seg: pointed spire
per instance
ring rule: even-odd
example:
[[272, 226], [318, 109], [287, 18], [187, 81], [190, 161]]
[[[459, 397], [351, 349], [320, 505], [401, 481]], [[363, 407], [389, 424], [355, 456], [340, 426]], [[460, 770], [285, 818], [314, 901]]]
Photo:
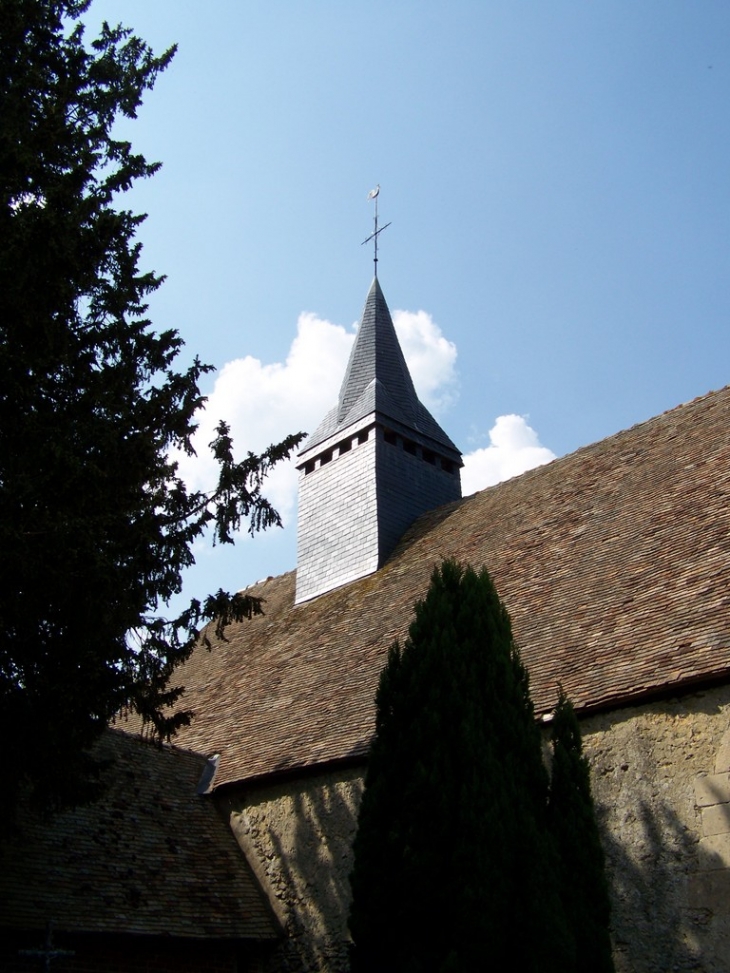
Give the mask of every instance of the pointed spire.
[[377, 414], [383, 420], [398, 424], [460, 456], [457, 448], [419, 400], [394, 328], [390, 312], [378, 279], [374, 278], [367, 296], [363, 313], [339, 395], [338, 402], [303, 446], [302, 453], [308, 452], [315, 446], [371, 414]]
[[378, 280], [374, 278], [367, 297], [362, 317], [340, 392], [338, 406], [338, 423], [346, 422], [352, 409], [369, 389], [375, 390], [373, 383], [377, 382], [389, 393], [402, 416], [392, 417], [405, 419], [411, 424], [416, 418], [418, 401], [415, 389], [393, 325], [392, 319]]

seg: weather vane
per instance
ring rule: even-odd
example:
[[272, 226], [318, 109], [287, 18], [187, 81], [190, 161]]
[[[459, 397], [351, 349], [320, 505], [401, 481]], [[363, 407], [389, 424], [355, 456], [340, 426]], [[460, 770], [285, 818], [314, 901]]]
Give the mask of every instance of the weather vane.
[[369, 241], [374, 240], [374, 275], [377, 279], [378, 247], [378, 235], [391, 224], [390, 222], [379, 228], [378, 225], [378, 199], [380, 188], [379, 183], [375, 189], [371, 190], [366, 198], [369, 200], [375, 200], [374, 231], [367, 239], [363, 241], [361, 245], [366, 245]]

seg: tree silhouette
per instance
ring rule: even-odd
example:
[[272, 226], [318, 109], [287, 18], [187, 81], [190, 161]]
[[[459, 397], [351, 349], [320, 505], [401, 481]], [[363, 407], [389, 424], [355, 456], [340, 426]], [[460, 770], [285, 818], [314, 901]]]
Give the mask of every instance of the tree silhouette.
[[426, 598], [415, 606], [415, 617], [404, 645], [393, 645], [378, 688], [376, 732], [370, 756], [355, 845], [355, 862], [351, 880], [353, 899], [350, 920], [353, 971], [415, 973], [502, 969], [506, 966], [522, 972], [571, 969], [572, 939], [562, 909], [554, 848], [548, 828], [548, 776], [542, 757], [542, 744], [529, 693], [528, 677], [513, 639], [509, 618], [488, 575], [447, 561], [434, 571]]
[[164, 608], [181, 589], [181, 571], [194, 561], [192, 545], [209, 526], [219, 541], [228, 542], [243, 519], [255, 530], [280, 522], [262, 493], [262, 480], [272, 465], [288, 455], [301, 437], [292, 436], [261, 454], [234, 460], [228, 428], [221, 422], [212, 448], [219, 465], [219, 481], [209, 492], [189, 491], [176, 473], [175, 450], [191, 453], [196, 412], [204, 401], [197, 382], [208, 368], [197, 359], [185, 370], [175, 370], [182, 341], [174, 329], [156, 333], [147, 317], [147, 300], [163, 279], [140, 268], [141, 247], [135, 236], [144, 218], [116, 205], [123, 192], [158, 169], [114, 133], [119, 117], [134, 118], [143, 95], [172, 60], [174, 48], [157, 57], [129, 30], [104, 24], [100, 36], [87, 46], [79, 19], [89, 7], [88, 0], [3, 0], [0, 10], [0, 538], [0, 733], [7, 742], [0, 810], [12, 808], [19, 782], [30, 779], [40, 797], [79, 801], [88, 766], [87, 749], [121, 705], [132, 705], [166, 737], [189, 716], [171, 709], [181, 691], [169, 682], [173, 669], [188, 655], [197, 626], [206, 617], [244, 617], [259, 609], [256, 601], [218, 593], [169, 620]]

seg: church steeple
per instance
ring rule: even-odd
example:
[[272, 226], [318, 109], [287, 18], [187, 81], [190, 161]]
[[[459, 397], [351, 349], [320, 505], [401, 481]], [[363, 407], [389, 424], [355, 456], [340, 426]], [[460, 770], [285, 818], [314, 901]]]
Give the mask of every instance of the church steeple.
[[376, 570], [384, 563], [402, 534], [421, 513], [461, 496], [459, 469], [462, 464], [459, 451], [417, 397], [377, 276], [370, 289], [337, 403], [312, 434], [299, 454], [300, 488], [296, 602], [303, 601]]
[[459, 462], [460, 455], [456, 447], [418, 399], [379, 281], [374, 277], [367, 297], [360, 324], [339, 395], [337, 406], [329, 412], [307, 441], [300, 455], [311, 450], [321, 442], [354, 425], [364, 417], [377, 413], [382, 419], [412, 432], [419, 438], [429, 439], [454, 454], [451, 458]]
[[389, 389], [395, 408], [410, 420], [414, 420], [418, 402], [417, 397], [378, 279], [374, 278], [368, 294], [359, 329], [339, 396], [338, 419], [340, 423], [346, 422], [350, 413], [368, 406], [368, 392], [372, 390], [377, 404], [378, 395], [383, 396]]

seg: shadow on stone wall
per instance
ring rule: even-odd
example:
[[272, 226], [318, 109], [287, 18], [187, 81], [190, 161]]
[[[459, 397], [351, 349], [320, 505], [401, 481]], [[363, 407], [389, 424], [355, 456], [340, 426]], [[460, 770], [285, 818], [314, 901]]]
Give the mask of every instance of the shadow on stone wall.
[[362, 789], [362, 778], [357, 770], [332, 777], [317, 777], [274, 788], [246, 802], [245, 816], [252, 840], [265, 867], [270, 888], [281, 904], [286, 936], [272, 959], [272, 968], [289, 973], [339, 973], [348, 969], [347, 956], [348, 937], [347, 924], [350, 901], [349, 875], [352, 867], [352, 844], [357, 825], [357, 816]]
[[691, 973], [711, 970], [698, 948], [702, 925], [707, 922], [707, 915], [700, 910], [692, 912], [685, 907], [687, 878], [696, 861], [696, 839], [668, 805], [661, 803], [655, 812], [647, 802], [641, 800], [636, 807], [636, 819], [643, 833], [641, 853], [637, 856], [630, 855], [619, 834], [611, 834], [599, 819], [612, 894], [614, 951], [617, 973]]
[[[346, 973], [347, 965], [347, 920], [350, 902], [349, 876], [352, 866], [352, 847], [362, 786], [360, 778], [354, 774], [348, 779], [314, 778], [272, 791], [247, 807], [253, 836], [268, 871], [271, 887], [285, 907], [286, 937], [272, 958], [272, 968], [279, 973]], [[719, 973], [728, 967], [711, 959], [710, 934], [711, 916], [707, 910], [687, 908], [687, 884], [697, 869], [696, 839], [667, 804], [659, 803], [655, 811], [647, 800], [636, 803], [631, 826], [642, 838], [629, 849], [618, 833], [610, 834], [600, 821], [613, 899], [613, 934], [617, 973]]]

